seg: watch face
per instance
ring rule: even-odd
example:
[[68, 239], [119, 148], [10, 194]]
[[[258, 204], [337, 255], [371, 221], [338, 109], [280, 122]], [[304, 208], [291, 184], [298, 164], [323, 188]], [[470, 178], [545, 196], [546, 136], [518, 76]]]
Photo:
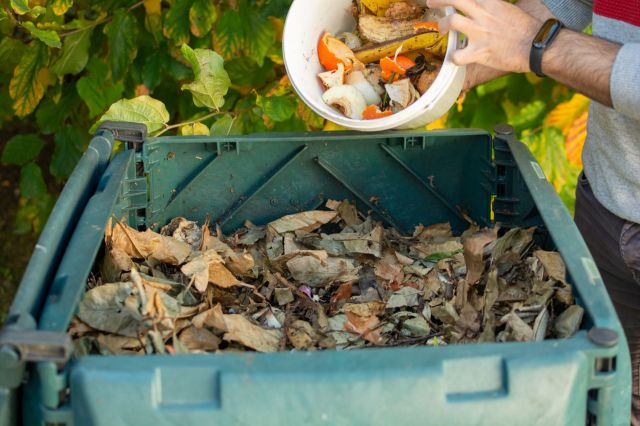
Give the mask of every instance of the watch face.
[[533, 42], [534, 47], [539, 49], [546, 48], [549, 42], [554, 38], [558, 31], [562, 28], [562, 24], [558, 21], [553, 19], [549, 19], [551, 20], [546, 21], [539, 32], [536, 36]]

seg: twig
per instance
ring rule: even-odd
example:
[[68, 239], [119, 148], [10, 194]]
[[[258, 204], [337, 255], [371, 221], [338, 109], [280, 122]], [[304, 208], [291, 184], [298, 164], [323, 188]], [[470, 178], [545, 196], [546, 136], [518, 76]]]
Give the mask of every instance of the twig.
[[172, 125], [166, 125], [166, 127], [156, 134], [155, 133], [154, 137], [158, 137], [170, 130], [184, 126], [199, 123], [205, 120], [222, 114], [226, 114], [227, 112], [220, 111], [216, 111], [211, 113], [194, 120], [189, 121]]
[[[96, 21], [91, 24], [84, 27], [69, 31], [65, 33], [60, 34], [59, 37], [61, 38], [87, 30], [108, 22], [113, 21], [113, 16], [109, 16], [97, 21]], [[127, 9], [130, 12], [143, 5], [145, 1], [140, 1]]]

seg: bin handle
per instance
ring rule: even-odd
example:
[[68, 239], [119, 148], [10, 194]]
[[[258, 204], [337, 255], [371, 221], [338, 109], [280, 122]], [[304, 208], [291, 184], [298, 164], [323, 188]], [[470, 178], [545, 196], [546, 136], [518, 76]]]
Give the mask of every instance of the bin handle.
[[[610, 328], [621, 332], [620, 324], [616, 320], [615, 310], [606, 292], [603, 281], [588, 248], [572, 218], [553, 187], [548, 181], [540, 165], [526, 146], [518, 140], [512, 127], [507, 125], [498, 125], [494, 130], [497, 138], [507, 143], [524, 181], [545, 223], [556, 246], [561, 253], [567, 267], [580, 293], [584, 305], [588, 306], [595, 327]], [[579, 238], [564, 238], [560, 237], [568, 231]]]

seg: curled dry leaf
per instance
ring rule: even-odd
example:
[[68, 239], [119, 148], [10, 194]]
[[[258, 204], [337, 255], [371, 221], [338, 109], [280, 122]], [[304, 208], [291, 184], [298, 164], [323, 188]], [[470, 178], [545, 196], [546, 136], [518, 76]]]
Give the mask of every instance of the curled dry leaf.
[[112, 230], [108, 243], [111, 249], [117, 249], [127, 254], [130, 258], [137, 259], [141, 259], [152, 258], [160, 262], [172, 265], [179, 265], [183, 263], [191, 253], [191, 247], [186, 243], [177, 240], [171, 237], [164, 236], [150, 230], [144, 232], [140, 232], [122, 223], [117, 223]]
[[252, 322], [243, 316], [238, 314], [223, 314], [222, 319], [224, 323], [226, 333], [224, 334], [223, 339], [229, 341], [235, 341], [255, 350], [261, 352], [275, 352], [279, 350], [280, 342], [283, 337], [282, 331], [277, 329], [265, 329], [252, 323]]
[[331, 282], [338, 281], [344, 282], [357, 280], [359, 267], [356, 267], [353, 259], [339, 258], [328, 258], [321, 260], [314, 256], [297, 256], [286, 262], [287, 267], [293, 278], [297, 281], [305, 283], [313, 287]]
[[366, 340], [374, 344], [381, 344], [384, 340], [377, 329], [380, 324], [380, 320], [375, 316], [363, 317], [351, 312], [346, 312], [347, 321], [344, 324], [344, 330], [358, 334], [360, 336]]
[[540, 261], [549, 277], [561, 282], [566, 282], [566, 267], [564, 262], [562, 258], [558, 252], [553, 252], [538, 250], [533, 253]]
[[268, 228], [279, 234], [299, 230], [303, 230], [309, 232], [313, 231], [323, 225], [335, 219], [338, 213], [334, 211], [309, 211], [286, 216], [269, 223]]
[[181, 332], [179, 338], [184, 347], [191, 351], [215, 351], [219, 346], [221, 339], [205, 328], [199, 328], [195, 326], [190, 326]]
[[484, 248], [490, 243], [496, 240], [497, 236], [498, 228], [496, 227], [491, 229], [487, 229], [477, 232], [463, 240], [464, 257], [467, 270], [466, 281], [470, 284], [475, 284], [481, 277], [485, 267], [485, 263], [483, 258]]

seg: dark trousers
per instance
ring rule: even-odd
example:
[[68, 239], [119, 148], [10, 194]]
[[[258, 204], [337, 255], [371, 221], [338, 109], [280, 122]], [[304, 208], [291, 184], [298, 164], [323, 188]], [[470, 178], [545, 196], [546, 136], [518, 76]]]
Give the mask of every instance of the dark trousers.
[[575, 221], [593, 256], [623, 327], [628, 341], [633, 371], [632, 425], [640, 425], [640, 391], [639, 387], [640, 349], [640, 224], [629, 222], [615, 215], [602, 206], [595, 197], [584, 173], [579, 176], [576, 194], [576, 210]]

